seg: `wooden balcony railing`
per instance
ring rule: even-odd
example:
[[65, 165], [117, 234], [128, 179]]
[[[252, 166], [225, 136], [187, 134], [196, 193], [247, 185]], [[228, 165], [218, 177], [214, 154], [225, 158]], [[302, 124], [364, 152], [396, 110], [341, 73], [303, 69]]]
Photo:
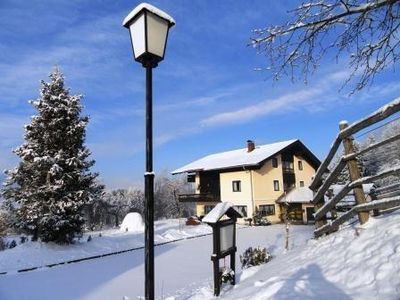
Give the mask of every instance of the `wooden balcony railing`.
[[178, 196], [179, 202], [220, 202], [220, 198], [214, 195], [210, 194], [182, 194]]

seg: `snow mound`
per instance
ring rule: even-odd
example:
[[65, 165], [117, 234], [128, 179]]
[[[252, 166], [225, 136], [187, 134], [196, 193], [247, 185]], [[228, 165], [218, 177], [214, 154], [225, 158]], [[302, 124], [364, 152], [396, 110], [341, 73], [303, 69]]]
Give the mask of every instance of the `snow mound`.
[[144, 225], [142, 217], [139, 213], [133, 212], [129, 213], [125, 216], [123, 221], [120, 227], [120, 230], [126, 232], [126, 231], [133, 232], [143, 232], [144, 230]]

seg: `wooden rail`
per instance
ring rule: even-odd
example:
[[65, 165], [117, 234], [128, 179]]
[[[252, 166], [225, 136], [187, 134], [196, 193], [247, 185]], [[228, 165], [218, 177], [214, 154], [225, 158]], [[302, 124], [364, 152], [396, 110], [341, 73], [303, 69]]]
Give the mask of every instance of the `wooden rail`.
[[397, 98], [365, 118], [356, 122], [352, 124], [344, 130], [339, 132], [333, 143], [327, 156], [318, 169], [314, 178], [310, 186], [310, 189], [315, 190], [319, 186], [322, 181], [322, 175], [328, 171], [328, 167], [335, 155], [344, 138], [348, 138], [353, 134], [358, 132], [378, 122], [383, 120], [400, 111], [400, 98]]
[[355, 215], [359, 212], [365, 212], [370, 211], [376, 209], [389, 209], [396, 208], [397, 210], [400, 203], [400, 196], [396, 196], [398, 197], [387, 198], [367, 203], [355, 206], [344, 214], [339, 217], [330, 223], [324, 225], [320, 227], [314, 231], [315, 236], [318, 237], [326, 233], [330, 233], [338, 230], [340, 225], [349, 220]]
[[[357, 214], [361, 223], [366, 222], [369, 217], [369, 212], [373, 209], [374, 215], [381, 209], [388, 211], [400, 208], [400, 182], [392, 185], [378, 188], [373, 191], [373, 202], [365, 203], [365, 196], [361, 185], [368, 183], [373, 183], [377, 180], [393, 175], [400, 175], [400, 165], [390, 169], [381, 172], [375, 175], [366, 177], [361, 177], [357, 166], [357, 158], [364, 154], [372, 152], [386, 145], [394, 142], [400, 140], [400, 133], [379, 142], [372, 144], [367, 147], [356, 152], [354, 150], [352, 135], [399, 112], [400, 110], [400, 98], [398, 98], [366, 117], [348, 126], [347, 123], [340, 122], [340, 131], [334, 141], [329, 151], [327, 156], [318, 169], [310, 187], [314, 192], [314, 197], [312, 201], [317, 210], [315, 214], [316, 226], [315, 235], [318, 236], [335, 231], [339, 228], [339, 226]], [[331, 222], [326, 224], [327, 217], [327, 213], [335, 209], [335, 206], [352, 190], [354, 191], [354, 195], [357, 205]], [[325, 195], [346, 166], [349, 168], [350, 178], [350, 182], [344, 185], [341, 190], [328, 201], [325, 203]], [[345, 153], [340, 159], [338, 164], [330, 171], [328, 167], [343, 142]], [[324, 180], [324, 174], [328, 174]]]

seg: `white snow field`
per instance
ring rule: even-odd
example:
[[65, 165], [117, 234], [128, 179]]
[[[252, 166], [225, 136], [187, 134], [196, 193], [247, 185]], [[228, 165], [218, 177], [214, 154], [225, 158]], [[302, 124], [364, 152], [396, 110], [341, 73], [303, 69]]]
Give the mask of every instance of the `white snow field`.
[[[130, 226], [132, 230], [128, 231], [116, 229], [86, 233], [77, 243], [68, 246], [58, 245], [53, 243], [27, 242], [11, 249], [0, 251], [0, 272], [6, 272], [11, 273], [17, 270], [38, 267], [78, 259], [136, 248], [144, 246], [144, 241], [143, 232], [140, 233], [136, 231], [139, 221], [137, 217], [129, 217], [125, 223]], [[200, 235], [209, 234], [212, 232], [211, 228], [205, 224], [197, 226], [185, 226], [185, 220], [172, 219], [172, 220], [155, 221], [155, 243], [162, 243]], [[89, 235], [93, 238], [91, 241], [87, 242]], [[14, 237], [17, 241], [19, 237]], [[8, 240], [13, 239], [10, 236]]]
[[[143, 249], [87, 261], [48, 268], [44, 268], [24, 273], [10, 273], [0, 276], [0, 300], [36, 300], [73, 300], [77, 299], [98, 300], [130, 300], [137, 299], [144, 294], [144, 282]], [[212, 235], [187, 240], [183, 240], [155, 247], [156, 283], [156, 298], [161, 299], [185, 299], [189, 296], [196, 294], [200, 287], [204, 286], [206, 290], [211, 292], [212, 286], [212, 264], [210, 259], [212, 250]], [[89, 242], [84, 242], [69, 247], [40, 245], [33, 243], [24, 244], [10, 250], [10, 254], [3, 254], [9, 250], [0, 252], [0, 264], [9, 271], [15, 266], [35, 265], [39, 262], [48, 262], [58, 260], [64, 257], [81, 257], [85, 254], [89, 256], [101, 252], [105, 253], [120, 249], [139, 245], [143, 245], [143, 234], [123, 233], [116, 229], [115, 231], [104, 233], [101, 238], [93, 235], [93, 240]], [[283, 224], [264, 227], [241, 227], [237, 232], [238, 251], [237, 256], [237, 271], [240, 272], [239, 256], [248, 246], [265, 246], [276, 257], [282, 256], [285, 241]], [[193, 236], [211, 232], [210, 227], [206, 225], [192, 226], [185, 226], [179, 231], [178, 219], [156, 222], [156, 240], [160, 242], [185, 237]], [[306, 245], [308, 239], [312, 237], [313, 226], [292, 226], [290, 246], [293, 251], [302, 245]]]
[[[237, 232], [237, 286], [224, 285], [220, 299], [277, 299], [281, 300], [292, 299], [379, 299], [398, 300], [400, 295], [400, 216], [400, 212], [390, 214], [373, 218], [364, 226], [348, 225], [340, 231], [317, 240], [311, 239], [314, 226], [291, 226], [290, 250], [284, 253], [284, 225], [275, 225], [264, 227], [242, 227]], [[10, 300], [37, 299], [46, 300], [83, 299], [87, 300], [138, 299], [143, 296], [143, 249], [135, 251], [51, 268], [44, 268], [30, 272], [9, 274], [0, 276], [0, 300]], [[200, 300], [215, 299], [212, 294], [212, 266], [210, 258], [213, 238], [209, 235], [188, 240], [183, 240], [156, 247], [156, 299], [180, 300], [185, 299]], [[239, 255], [249, 246], [264, 246], [275, 256], [268, 264], [240, 271]], [[136, 243], [142, 243], [143, 234], [124, 234], [120, 232], [114, 236], [109, 234], [85, 244], [89, 245], [97, 240], [98, 246], [92, 248], [99, 252], [102, 243], [110, 249], [114, 238], [118, 244], [131, 238]], [[178, 235], [178, 221], [167, 220], [157, 223], [156, 231], [159, 235], [171, 240]], [[194, 230], [204, 233], [208, 227], [202, 225], [191, 228], [185, 225], [180, 234]], [[25, 260], [32, 255], [28, 248], [19, 252], [19, 259]], [[69, 251], [83, 254], [73, 248], [86, 246], [75, 244]], [[43, 255], [49, 254], [47, 247], [43, 246]], [[8, 262], [8, 267], [12, 266], [12, 262]]]
[[[310, 240], [306, 246], [289, 251], [287, 254], [277, 257], [265, 265], [251, 268], [244, 271], [241, 276], [240, 281], [234, 288], [228, 287], [222, 292], [221, 299], [250, 299], [254, 300], [265, 299], [322, 299], [326, 300], [335, 299], [341, 300], [352, 299], [371, 299], [400, 300], [400, 211], [391, 215], [376, 217], [363, 226], [350, 226], [334, 234], [315, 240]], [[213, 298], [210, 286], [205, 286], [186, 299], [197, 300], [204, 300]]]

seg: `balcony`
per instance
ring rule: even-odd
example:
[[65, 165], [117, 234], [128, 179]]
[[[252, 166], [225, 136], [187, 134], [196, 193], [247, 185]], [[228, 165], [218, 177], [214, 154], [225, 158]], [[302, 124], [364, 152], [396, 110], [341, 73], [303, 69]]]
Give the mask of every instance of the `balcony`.
[[210, 194], [180, 194], [182, 195], [178, 195], [178, 198], [179, 202], [220, 202], [219, 196], [218, 198], [217, 196]]
[[284, 174], [294, 174], [294, 165], [292, 161], [282, 161], [282, 169]]
[[288, 167], [283, 166], [282, 169], [284, 174], [293, 174], [295, 173], [294, 168]]

